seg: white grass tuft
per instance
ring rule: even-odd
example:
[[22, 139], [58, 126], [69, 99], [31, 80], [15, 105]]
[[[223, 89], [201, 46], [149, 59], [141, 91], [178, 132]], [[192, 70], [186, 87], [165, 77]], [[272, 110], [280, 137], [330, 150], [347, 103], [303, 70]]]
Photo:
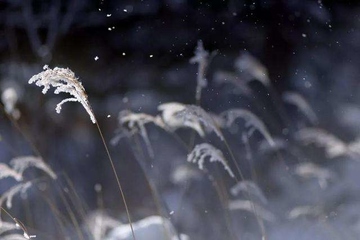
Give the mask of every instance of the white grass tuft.
[[267, 202], [267, 200], [263, 192], [258, 186], [257, 184], [252, 181], [245, 180], [239, 182], [230, 189], [231, 194], [234, 196], [240, 195], [238, 194], [241, 192], [246, 192], [255, 196], [263, 203], [266, 204]]
[[251, 201], [247, 200], [234, 200], [229, 202], [229, 209], [232, 210], [241, 210], [246, 211], [252, 213], [256, 216], [257, 216], [266, 221], [272, 222], [276, 221], [276, 216], [271, 212], [267, 210], [261, 206]]
[[11, 168], [7, 165], [2, 163], [0, 163], [0, 179], [7, 178], [7, 177], [11, 177], [15, 179], [17, 181], [22, 181], [23, 178], [21, 173], [18, 172]]
[[[175, 228], [168, 219], [165, 219], [160, 216], [150, 216], [133, 223], [135, 235], [137, 240], [147, 240], [151, 239], [162, 240], [189, 240], [189, 239], [186, 235], [180, 234], [178, 235]], [[120, 239], [125, 240], [129, 240], [133, 239], [127, 223], [123, 225], [118, 227], [112, 230], [108, 236], [105, 240], [115, 240]]]
[[211, 114], [207, 113], [205, 110], [198, 106], [192, 105], [186, 105], [186, 107], [182, 110], [176, 113], [175, 115], [182, 120], [184, 124], [188, 122], [194, 123], [194, 122], [199, 124], [203, 128], [206, 133], [215, 132], [216, 135], [223, 141], [224, 141], [224, 137], [219, 128], [216, 121], [212, 118]]
[[61, 112], [62, 105], [67, 102], [80, 102], [85, 109], [89, 115], [91, 120], [95, 125], [96, 119], [94, 114], [88, 101], [88, 97], [86, 93], [84, 88], [79, 80], [75, 76], [74, 72], [67, 68], [61, 68], [55, 67], [54, 69], [50, 69], [46, 64], [43, 69], [44, 71], [31, 77], [28, 84], [36, 83], [35, 84], [40, 87], [44, 87], [42, 91], [43, 94], [46, 94], [50, 87], [55, 87], [54, 94], [67, 93], [73, 96], [72, 98], [67, 98], [58, 103], [56, 107], [56, 112], [59, 113]]
[[48, 165], [43, 161], [41, 157], [27, 156], [22, 156], [12, 159], [10, 162], [10, 164], [13, 168], [17, 172], [22, 175], [25, 170], [30, 167], [34, 167], [43, 171], [49, 175], [52, 179], [56, 179], [57, 177], [56, 175]]
[[169, 103], [165, 103], [158, 106], [158, 110], [162, 112], [161, 115], [162, 118], [169, 130], [174, 131], [179, 128], [183, 128], [185, 127], [190, 128], [196, 131], [201, 137], [205, 137], [205, 133], [200, 123], [196, 121], [190, 120], [189, 120], [185, 122], [177, 116], [177, 114], [187, 108], [185, 104], [183, 104], [175, 102], [171, 102]]
[[328, 184], [328, 181], [334, 179], [335, 177], [335, 173], [327, 169], [321, 167], [312, 163], [299, 163], [295, 168], [295, 174], [305, 179], [308, 179], [313, 178], [317, 179], [321, 188], [326, 188]]
[[316, 217], [322, 214], [322, 210], [317, 206], [312, 206], [306, 205], [304, 206], [298, 206], [292, 209], [288, 214], [288, 219], [297, 219], [297, 218], [309, 216]]
[[245, 94], [243, 95], [248, 96], [252, 95], [252, 91], [248, 86], [245, 81], [241, 77], [236, 74], [230, 72], [222, 71], [216, 71], [213, 78], [214, 80], [214, 82], [219, 84], [222, 83], [231, 83], [238, 87], [240, 93]]
[[317, 146], [325, 149], [325, 153], [328, 158], [335, 158], [343, 156], [348, 156], [357, 159], [360, 157], [360, 139], [356, 139], [355, 141], [348, 143], [343, 142], [343, 141], [334, 135], [322, 129], [318, 128], [304, 128], [296, 133], [296, 139], [306, 145], [313, 144]]
[[0, 205], [1, 207], [6, 199], [6, 205], [9, 210], [12, 206], [12, 200], [14, 196], [15, 195], [21, 193], [19, 194], [24, 194], [32, 185], [32, 183], [31, 182], [27, 182], [25, 183], [21, 183], [11, 188], [2, 194], [0, 198]]
[[9, 87], [5, 89], [4, 89], [1, 95], [1, 99], [3, 104], [4, 104], [4, 109], [6, 113], [10, 115], [15, 119], [19, 119], [21, 114], [20, 113], [20, 112], [16, 107], [17, 102], [19, 97], [18, 96], [17, 92], [13, 87]]
[[282, 96], [284, 102], [295, 105], [310, 121], [311, 123], [316, 124], [318, 123], [318, 119], [315, 113], [308, 102], [307, 102], [305, 98], [299, 94], [295, 92], [285, 92]]
[[250, 137], [255, 130], [259, 131], [268, 142], [271, 146], [275, 146], [275, 143], [264, 123], [254, 114], [248, 110], [244, 109], [230, 109], [220, 114], [220, 116], [224, 118], [225, 122], [225, 127], [230, 128], [231, 126], [237, 118], [241, 118], [246, 121], [245, 122], [245, 127], [248, 128], [248, 134]]
[[8, 234], [10, 235], [1, 236], [1, 240], [19, 240], [30, 239], [29, 235], [28, 238], [24, 235], [16, 234]]
[[258, 147], [259, 152], [265, 153], [278, 152], [278, 151], [286, 149], [289, 145], [286, 139], [278, 138], [277, 137], [273, 138], [273, 140], [274, 145], [273, 146], [269, 145], [269, 142], [265, 139], [261, 141]]
[[177, 167], [174, 170], [171, 175], [171, 179], [174, 184], [185, 184], [189, 181], [193, 180], [200, 179], [201, 175], [199, 170], [192, 168], [186, 165], [181, 165]]
[[0, 220], [0, 235], [1, 235], [9, 231], [11, 231], [19, 229], [17, 225], [15, 223], [11, 222], [5, 222]]
[[86, 217], [85, 222], [86, 226], [94, 240], [101, 240], [105, 238], [108, 231], [122, 225], [122, 223], [116, 219], [110, 216], [103, 211], [98, 210], [92, 213]]
[[187, 159], [188, 162], [197, 163], [199, 168], [199, 169], [203, 170], [205, 161], [207, 159], [211, 162], [220, 162], [224, 167], [224, 168], [229, 174], [232, 178], [234, 178], [234, 174], [230, 168], [222, 152], [221, 151], [210, 144], [206, 143], [202, 143], [195, 146], [193, 150], [188, 154]]
[[270, 81], [268, 76], [268, 72], [265, 66], [264, 66], [254, 57], [247, 52], [244, 52], [240, 54], [240, 55], [235, 61], [235, 68], [247, 83], [255, 80], [261, 82], [264, 86], [269, 87], [270, 85]]
[[174, 131], [179, 128], [190, 128], [196, 131], [201, 137], [205, 137], [205, 134], [214, 131], [221, 140], [225, 139], [224, 138], [218, 126], [220, 123], [219, 119], [213, 119], [212, 115], [208, 113], [200, 107], [193, 105], [187, 105], [175, 102], [170, 102], [158, 106], [158, 110], [162, 112], [161, 116], [164, 123], [170, 131]]
[[154, 157], [154, 153], [151, 145], [145, 125], [149, 123], [152, 123], [161, 128], [168, 130], [166, 126], [162, 121], [161, 117], [157, 116], [155, 117], [147, 114], [141, 113], [134, 113], [128, 110], [124, 110], [119, 113], [118, 119], [119, 127], [117, 131], [117, 135], [111, 140], [111, 144], [113, 145], [117, 144], [120, 139], [124, 136], [129, 135], [133, 135], [139, 133], [143, 139], [146, 145], [148, 152], [151, 157]]
[[328, 158], [334, 158], [345, 155], [347, 152], [347, 145], [341, 140], [335, 136], [329, 133], [324, 130], [317, 128], [306, 128], [302, 129], [296, 133], [296, 138], [304, 144], [306, 145], [313, 144], [317, 145], [318, 147], [322, 147], [325, 149], [325, 153]]

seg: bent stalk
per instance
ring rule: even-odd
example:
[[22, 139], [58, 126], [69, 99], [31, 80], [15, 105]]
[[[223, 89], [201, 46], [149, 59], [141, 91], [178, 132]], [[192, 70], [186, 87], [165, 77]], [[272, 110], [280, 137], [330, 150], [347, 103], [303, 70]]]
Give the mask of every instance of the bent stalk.
[[112, 170], [115, 176], [118, 187], [120, 191], [121, 197], [124, 204], [127, 216], [131, 230], [133, 239], [136, 240], [130, 214], [125, 196], [124, 192], [117, 173], [115, 166], [109, 151], [102, 132], [100, 127], [97, 121], [96, 120], [96, 125], [99, 133], [101, 137], [102, 142], [106, 151], [109, 161], [111, 165]]

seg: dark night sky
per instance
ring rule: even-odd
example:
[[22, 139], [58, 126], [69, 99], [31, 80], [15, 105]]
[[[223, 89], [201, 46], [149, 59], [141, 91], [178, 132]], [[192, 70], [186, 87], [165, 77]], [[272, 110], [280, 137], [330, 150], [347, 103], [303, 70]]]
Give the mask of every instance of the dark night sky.
[[[70, 5], [71, 1], [34, 1], [29, 8], [32, 12], [32, 18], [25, 17], [26, 7], [19, 1], [2, 1], [0, 17], [0, 60], [5, 61], [11, 59], [32, 62], [43, 62], [56, 65], [83, 66], [78, 70], [84, 72], [87, 66], [95, 70], [106, 67], [111, 69], [115, 63], [119, 65], [135, 65], [140, 66], [149, 64], [157, 68], [166, 68], [190, 58], [198, 39], [202, 39], [206, 48], [212, 50], [219, 50], [220, 54], [236, 55], [241, 50], [247, 50], [262, 60], [268, 68], [272, 79], [282, 82], [288, 75], [289, 65], [295, 57], [294, 52], [303, 49], [310, 49], [326, 43], [334, 29], [346, 27], [349, 21], [356, 21], [357, 15], [355, 1], [311, 1], [307, 0], [277, 1], [243, 1], [239, 0], [217, 1], [189, 1], [183, 0], [173, 1], [159, 0], [137, 1], [101, 1], [80, 0]], [[37, 53], [30, 36], [35, 34], [41, 43], [45, 43], [45, 50]], [[94, 65], [94, 56], [99, 56], [99, 61]], [[128, 84], [125, 80], [121, 80], [123, 88]], [[28, 24], [30, 19], [33, 24]]]

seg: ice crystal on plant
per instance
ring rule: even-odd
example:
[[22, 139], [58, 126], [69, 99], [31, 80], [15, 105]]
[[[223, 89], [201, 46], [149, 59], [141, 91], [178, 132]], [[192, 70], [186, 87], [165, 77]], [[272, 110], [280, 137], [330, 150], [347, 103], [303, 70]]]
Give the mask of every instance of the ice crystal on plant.
[[184, 122], [184, 124], [189, 122], [192, 123], [196, 123], [201, 126], [204, 131], [208, 133], [212, 132], [212, 131], [222, 140], [224, 140], [224, 137], [219, 128], [219, 127], [213, 117], [203, 109], [201, 107], [194, 105], [185, 105], [185, 107], [183, 110], [179, 111], [175, 114], [176, 117], [180, 119]]
[[62, 105], [67, 102], [80, 102], [85, 109], [89, 115], [91, 120], [95, 125], [96, 119], [88, 100], [88, 97], [82, 84], [75, 76], [74, 72], [73, 72], [68, 68], [60, 68], [56, 67], [53, 69], [51, 69], [46, 65], [43, 67], [44, 71], [31, 77], [29, 81], [29, 84], [35, 83], [38, 87], [43, 87], [42, 92], [45, 95], [51, 86], [55, 88], [54, 93], [56, 94], [63, 93], [67, 93], [74, 97], [67, 98], [58, 103], [56, 107], [56, 113], [61, 113]]
[[171, 102], [169, 103], [165, 103], [158, 106], [158, 110], [162, 112], [161, 117], [164, 123], [170, 131], [174, 131], [179, 128], [182, 128], [187, 127], [193, 129], [202, 137], [206, 136], [203, 128], [199, 121], [196, 121], [196, 119], [187, 119], [186, 121], [178, 116], [179, 112], [180, 112], [186, 109], [187, 105], [175, 102]]
[[206, 143], [202, 143], [195, 146], [193, 150], [188, 154], [187, 159], [188, 162], [197, 163], [199, 168], [199, 169], [203, 170], [205, 161], [207, 159], [211, 162], [219, 162], [223, 165], [225, 170], [229, 173], [229, 175], [233, 178], [235, 177], [234, 174], [230, 168], [222, 152], [221, 151], [210, 144]]

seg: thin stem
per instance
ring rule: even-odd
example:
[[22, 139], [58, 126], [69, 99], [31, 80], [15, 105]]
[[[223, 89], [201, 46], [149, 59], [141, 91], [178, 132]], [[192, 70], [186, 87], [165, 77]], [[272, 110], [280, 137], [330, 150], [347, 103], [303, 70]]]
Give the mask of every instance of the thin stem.
[[19, 125], [17, 120], [13, 118], [10, 114], [6, 113], [6, 112], [3, 105], [1, 103], [0, 106], [4, 114], [17, 130], [29, 144], [30, 146], [37, 156], [43, 156], [40, 153], [40, 152], [37, 147], [33, 144], [33, 142], [27, 133], [24, 132]]
[[69, 216], [71, 220], [75, 227], [76, 231], [77, 234], [79, 239], [84, 240], [84, 238], [83, 234], [80, 229], [80, 225], [74, 213], [74, 210], [73, 212], [69, 203], [64, 195], [61, 188], [60, 190], [59, 188], [59, 195], [66, 209], [69, 214]]
[[[134, 155], [143, 173], [150, 190], [159, 216], [161, 216], [162, 224], [162, 225], [164, 232], [165, 238], [171, 240], [170, 234], [168, 229], [166, 228], [164, 219], [166, 219], [161, 207], [160, 198], [160, 194], [157, 190], [155, 184], [148, 175], [146, 169], [146, 167], [144, 163], [141, 159], [138, 158], [142, 157], [145, 161], [145, 155], [143, 150], [140, 145], [139, 139], [134, 136], [134, 140], [136, 149], [133, 146], [131, 146]], [[163, 200], [165, 209], [166, 208], [167, 210], [166, 204]], [[138, 150], [139, 154], [136, 154], [135, 150]], [[142, 155], [139, 157], [136, 156], [140, 154]]]
[[[251, 201], [251, 204], [253, 209], [262, 235], [262, 239], [265, 240], [267, 240], [265, 227], [262, 219], [260, 218], [259, 217], [254, 204], [253, 205], [253, 201]], [[239, 166], [236, 161], [235, 157], [228, 143], [224, 137], [224, 141], [223, 141], [230, 155], [232, 160], [235, 165], [240, 176], [241, 180], [245, 180], [244, 176]], [[247, 194], [249, 199], [252, 200], [251, 195], [250, 197], [250, 192], [247, 186], [245, 184]], [[238, 178], [235, 176], [237, 182], [240, 182]]]
[[88, 208], [85, 202], [84, 204], [79, 195], [76, 191], [75, 187], [69, 176], [65, 173], [64, 172], [64, 177], [67, 183], [67, 184], [70, 188], [70, 189], [74, 194], [76, 201], [70, 198], [70, 199], [72, 202], [72, 203], [77, 210], [80, 215], [85, 219], [86, 215], [86, 212], [88, 212]]
[[20, 221], [16, 218], [11, 215], [7, 210], [0, 206], [0, 209], [6, 213], [17, 225], [17, 226], [21, 228], [21, 230], [29, 236], [28, 230], [27, 229], [25, 225]]
[[[43, 159], [42, 155], [31, 139], [30, 139], [29, 135], [22, 130], [18, 123], [18, 121], [4, 111], [4, 106], [0, 105], [4, 112], [6, 117], [7, 117], [16, 129], [23, 137], [29, 144], [30, 146], [37, 156], [39, 156]], [[68, 212], [72, 221], [75, 226], [79, 239], [84, 239], [84, 238], [81, 231], [80, 230], [79, 224], [71, 208], [62, 192], [63, 191], [59, 191], [60, 196], [63, 201], [64, 205], [65, 205]], [[42, 194], [44, 199], [46, 199], [46, 196]], [[6, 212], [6, 210], [2, 208], [5, 212]], [[47, 197], [47, 201], [49, 200]], [[0, 215], [1, 217], [1, 212]]]
[[43, 195], [43, 198], [50, 208], [51, 210], [54, 214], [55, 219], [57, 222], [61, 230], [60, 229], [59, 237], [69, 238], [69, 236], [66, 236], [65, 227], [64, 223], [62, 222], [65, 222], [65, 218], [62, 214], [59, 209], [56, 208], [56, 207], [47, 196]]
[[106, 143], [99, 125], [97, 120], [96, 119], [96, 124], [98, 131], [100, 135], [105, 149], [109, 160], [111, 165], [112, 170], [115, 176], [119, 190], [120, 190], [121, 196], [122, 199], [124, 204], [127, 216], [131, 230], [133, 239], [136, 240], [134, 232], [133, 226], [130, 215], [126, 200], [121, 184], [119, 178], [113, 161], [109, 151]]
[[225, 225], [228, 231], [231, 238], [232, 239], [237, 239], [232, 229], [229, 211], [228, 210], [228, 202], [227, 194], [222, 190], [224, 189], [222, 185], [221, 187], [219, 184], [212, 175], [208, 172], [207, 172], [209, 179], [212, 182], [216, 192], [219, 198], [219, 200], [223, 208], [224, 212], [224, 216], [226, 224]]
[[[225, 191], [220, 191], [219, 185], [216, 181], [208, 171], [204, 171], [208, 174], [209, 179], [213, 182], [216, 192], [222, 205], [225, 210], [223, 211], [227, 211], [225, 206], [225, 202], [228, 201], [228, 198]], [[182, 191], [178, 206], [174, 216], [173, 215], [174, 219], [177, 213], [181, 213], [181, 207], [184, 201], [185, 195], [186, 195], [186, 191], [190, 188], [190, 181], [187, 181]], [[231, 221], [228, 212], [225, 213], [226, 222], [226, 226], [229, 232], [230, 237], [234, 239], [234, 234], [231, 230]], [[191, 145], [190, 147], [186, 145], [176, 133], [171, 134], [175, 137], [175, 138], [185, 149], [188, 153], [191, 151]], [[235, 174], [236, 181], [239, 182], [239, 181]], [[241, 176], [243, 175], [240, 172]], [[237, 164], [236, 161], [235, 164]], [[223, 200], [227, 199], [226, 200], [226, 201]]]

